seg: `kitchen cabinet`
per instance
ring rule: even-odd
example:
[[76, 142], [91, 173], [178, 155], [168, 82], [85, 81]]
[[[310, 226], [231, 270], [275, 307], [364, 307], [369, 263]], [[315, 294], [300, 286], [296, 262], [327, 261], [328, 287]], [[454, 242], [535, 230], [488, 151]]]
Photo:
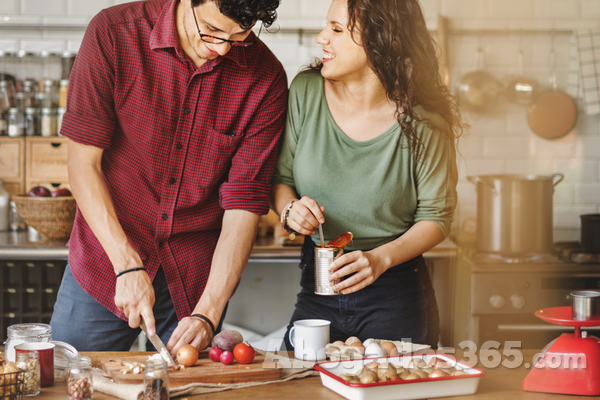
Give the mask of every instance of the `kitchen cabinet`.
[[40, 185], [52, 190], [61, 187], [69, 188], [68, 179], [67, 162], [68, 140], [66, 137], [58, 136], [53, 137], [27, 137], [25, 148], [25, 186], [27, 191], [34, 186]]
[[23, 193], [25, 189], [25, 138], [21, 137], [0, 137], [0, 178], [3, 186], [11, 196], [16, 194]]

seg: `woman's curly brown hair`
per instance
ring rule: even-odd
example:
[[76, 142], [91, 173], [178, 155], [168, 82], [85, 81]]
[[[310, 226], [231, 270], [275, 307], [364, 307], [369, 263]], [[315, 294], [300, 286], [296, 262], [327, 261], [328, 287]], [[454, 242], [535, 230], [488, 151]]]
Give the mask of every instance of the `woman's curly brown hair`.
[[280, 0], [191, 0], [193, 8], [208, 1], [212, 1], [216, 3], [221, 13], [239, 24], [241, 28], [246, 29], [250, 28], [256, 21], [261, 21], [266, 28], [270, 27], [277, 17], [276, 9], [280, 4]]
[[[415, 132], [415, 124], [428, 122], [420, 120], [414, 111], [415, 105], [421, 105], [428, 111], [437, 113], [447, 122], [449, 130], [443, 132], [454, 141], [463, 134], [460, 111], [455, 98], [450, 92], [440, 76], [435, 42], [428, 30], [418, 0], [347, 0], [348, 14], [348, 28], [351, 34], [358, 34], [369, 64], [384, 86], [388, 98], [396, 104], [396, 117], [409, 144], [413, 150], [413, 154], [418, 158], [422, 145]], [[319, 69], [320, 63], [313, 68]]]

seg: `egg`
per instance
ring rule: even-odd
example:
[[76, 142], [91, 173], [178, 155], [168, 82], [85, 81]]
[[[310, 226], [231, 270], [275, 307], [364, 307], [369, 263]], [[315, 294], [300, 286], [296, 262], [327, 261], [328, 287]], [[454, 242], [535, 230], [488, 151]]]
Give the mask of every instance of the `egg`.
[[365, 349], [365, 356], [368, 357], [386, 357], [387, 355], [386, 353], [377, 342], [372, 342], [372, 343], [368, 345]]
[[350, 347], [354, 347], [360, 350], [361, 353], [364, 353], [365, 348], [364, 347], [360, 341], [356, 342], [354, 342], [350, 344]]
[[346, 346], [351, 346], [352, 344], [357, 342], [361, 344], [362, 347], [362, 343], [361, 341], [358, 337], [354, 336], [350, 336], [345, 342]]
[[371, 343], [377, 343], [376, 339], [368, 338], [370, 339], [366, 339], [363, 343], [363, 345], [366, 349]]
[[388, 356], [396, 356], [398, 355], [398, 351], [396, 345], [393, 343], [389, 341], [388, 341], [381, 343], [381, 348], [386, 352]]

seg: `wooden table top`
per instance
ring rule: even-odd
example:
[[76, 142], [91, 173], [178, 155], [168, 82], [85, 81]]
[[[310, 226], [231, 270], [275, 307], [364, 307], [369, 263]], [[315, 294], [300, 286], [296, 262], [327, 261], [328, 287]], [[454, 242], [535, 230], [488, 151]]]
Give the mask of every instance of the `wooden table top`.
[[[485, 371], [486, 375], [482, 377], [476, 394], [467, 396], [457, 396], [453, 399], [486, 400], [503, 400], [507, 399], [516, 400], [542, 400], [550, 398], [554, 400], [573, 400], [576, 396], [528, 392], [521, 390], [521, 383], [528, 373], [534, 356], [540, 350], [520, 350], [523, 356], [523, 360], [517, 368], [508, 368], [503, 366], [488, 368], [477, 362], [476, 367]], [[292, 400], [319, 399], [343, 400], [343, 397], [323, 386], [318, 376], [249, 388], [224, 391], [216, 393], [190, 396], [183, 396], [191, 400], [205, 399], [218, 400], [247, 398], [258, 399], [267, 399], [279, 400], [284, 398]], [[35, 398], [53, 400], [64, 399], [66, 395], [66, 387], [64, 382], [57, 381], [53, 386], [42, 389], [41, 393]], [[116, 352], [82, 352], [82, 354], [92, 357], [93, 366], [100, 366], [100, 359], [113, 358], [144, 353]], [[111, 400], [115, 398], [95, 390], [94, 400]], [[456, 358], [472, 364], [462, 352], [457, 351]], [[513, 358], [502, 356], [502, 361], [513, 361]]]

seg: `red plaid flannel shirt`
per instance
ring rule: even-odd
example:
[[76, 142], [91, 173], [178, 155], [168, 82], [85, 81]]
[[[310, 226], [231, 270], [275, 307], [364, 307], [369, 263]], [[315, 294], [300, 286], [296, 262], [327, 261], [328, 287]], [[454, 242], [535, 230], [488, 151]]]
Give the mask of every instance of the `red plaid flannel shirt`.
[[[162, 264], [179, 320], [189, 315], [202, 294], [208, 278], [213, 254], [220, 231], [224, 209], [240, 209], [263, 215], [268, 212], [268, 194], [278, 148], [278, 140], [284, 128], [287, 103], [287, 79], [281, 64], [261, 41], [247, 48], [232, 48], [226, 56], [208, 61], [198, 69], [180, 46], [175, 24], [176, 0], [153, 0], [120, 5], [103, 10], [92, 20], [86, 32], [71, 75], [67, 109], [60, 132], [74, 141], [103, 149], [102, 170], [119, 219], [127, 236], [140, 255], [151, 279]], [[105, 252], [78, 210], [69, 245], [69, 262], [74, 276], [85, 291], [119, 317], [124, 318], [114, 304], [116, 279], [113, 268]]]

